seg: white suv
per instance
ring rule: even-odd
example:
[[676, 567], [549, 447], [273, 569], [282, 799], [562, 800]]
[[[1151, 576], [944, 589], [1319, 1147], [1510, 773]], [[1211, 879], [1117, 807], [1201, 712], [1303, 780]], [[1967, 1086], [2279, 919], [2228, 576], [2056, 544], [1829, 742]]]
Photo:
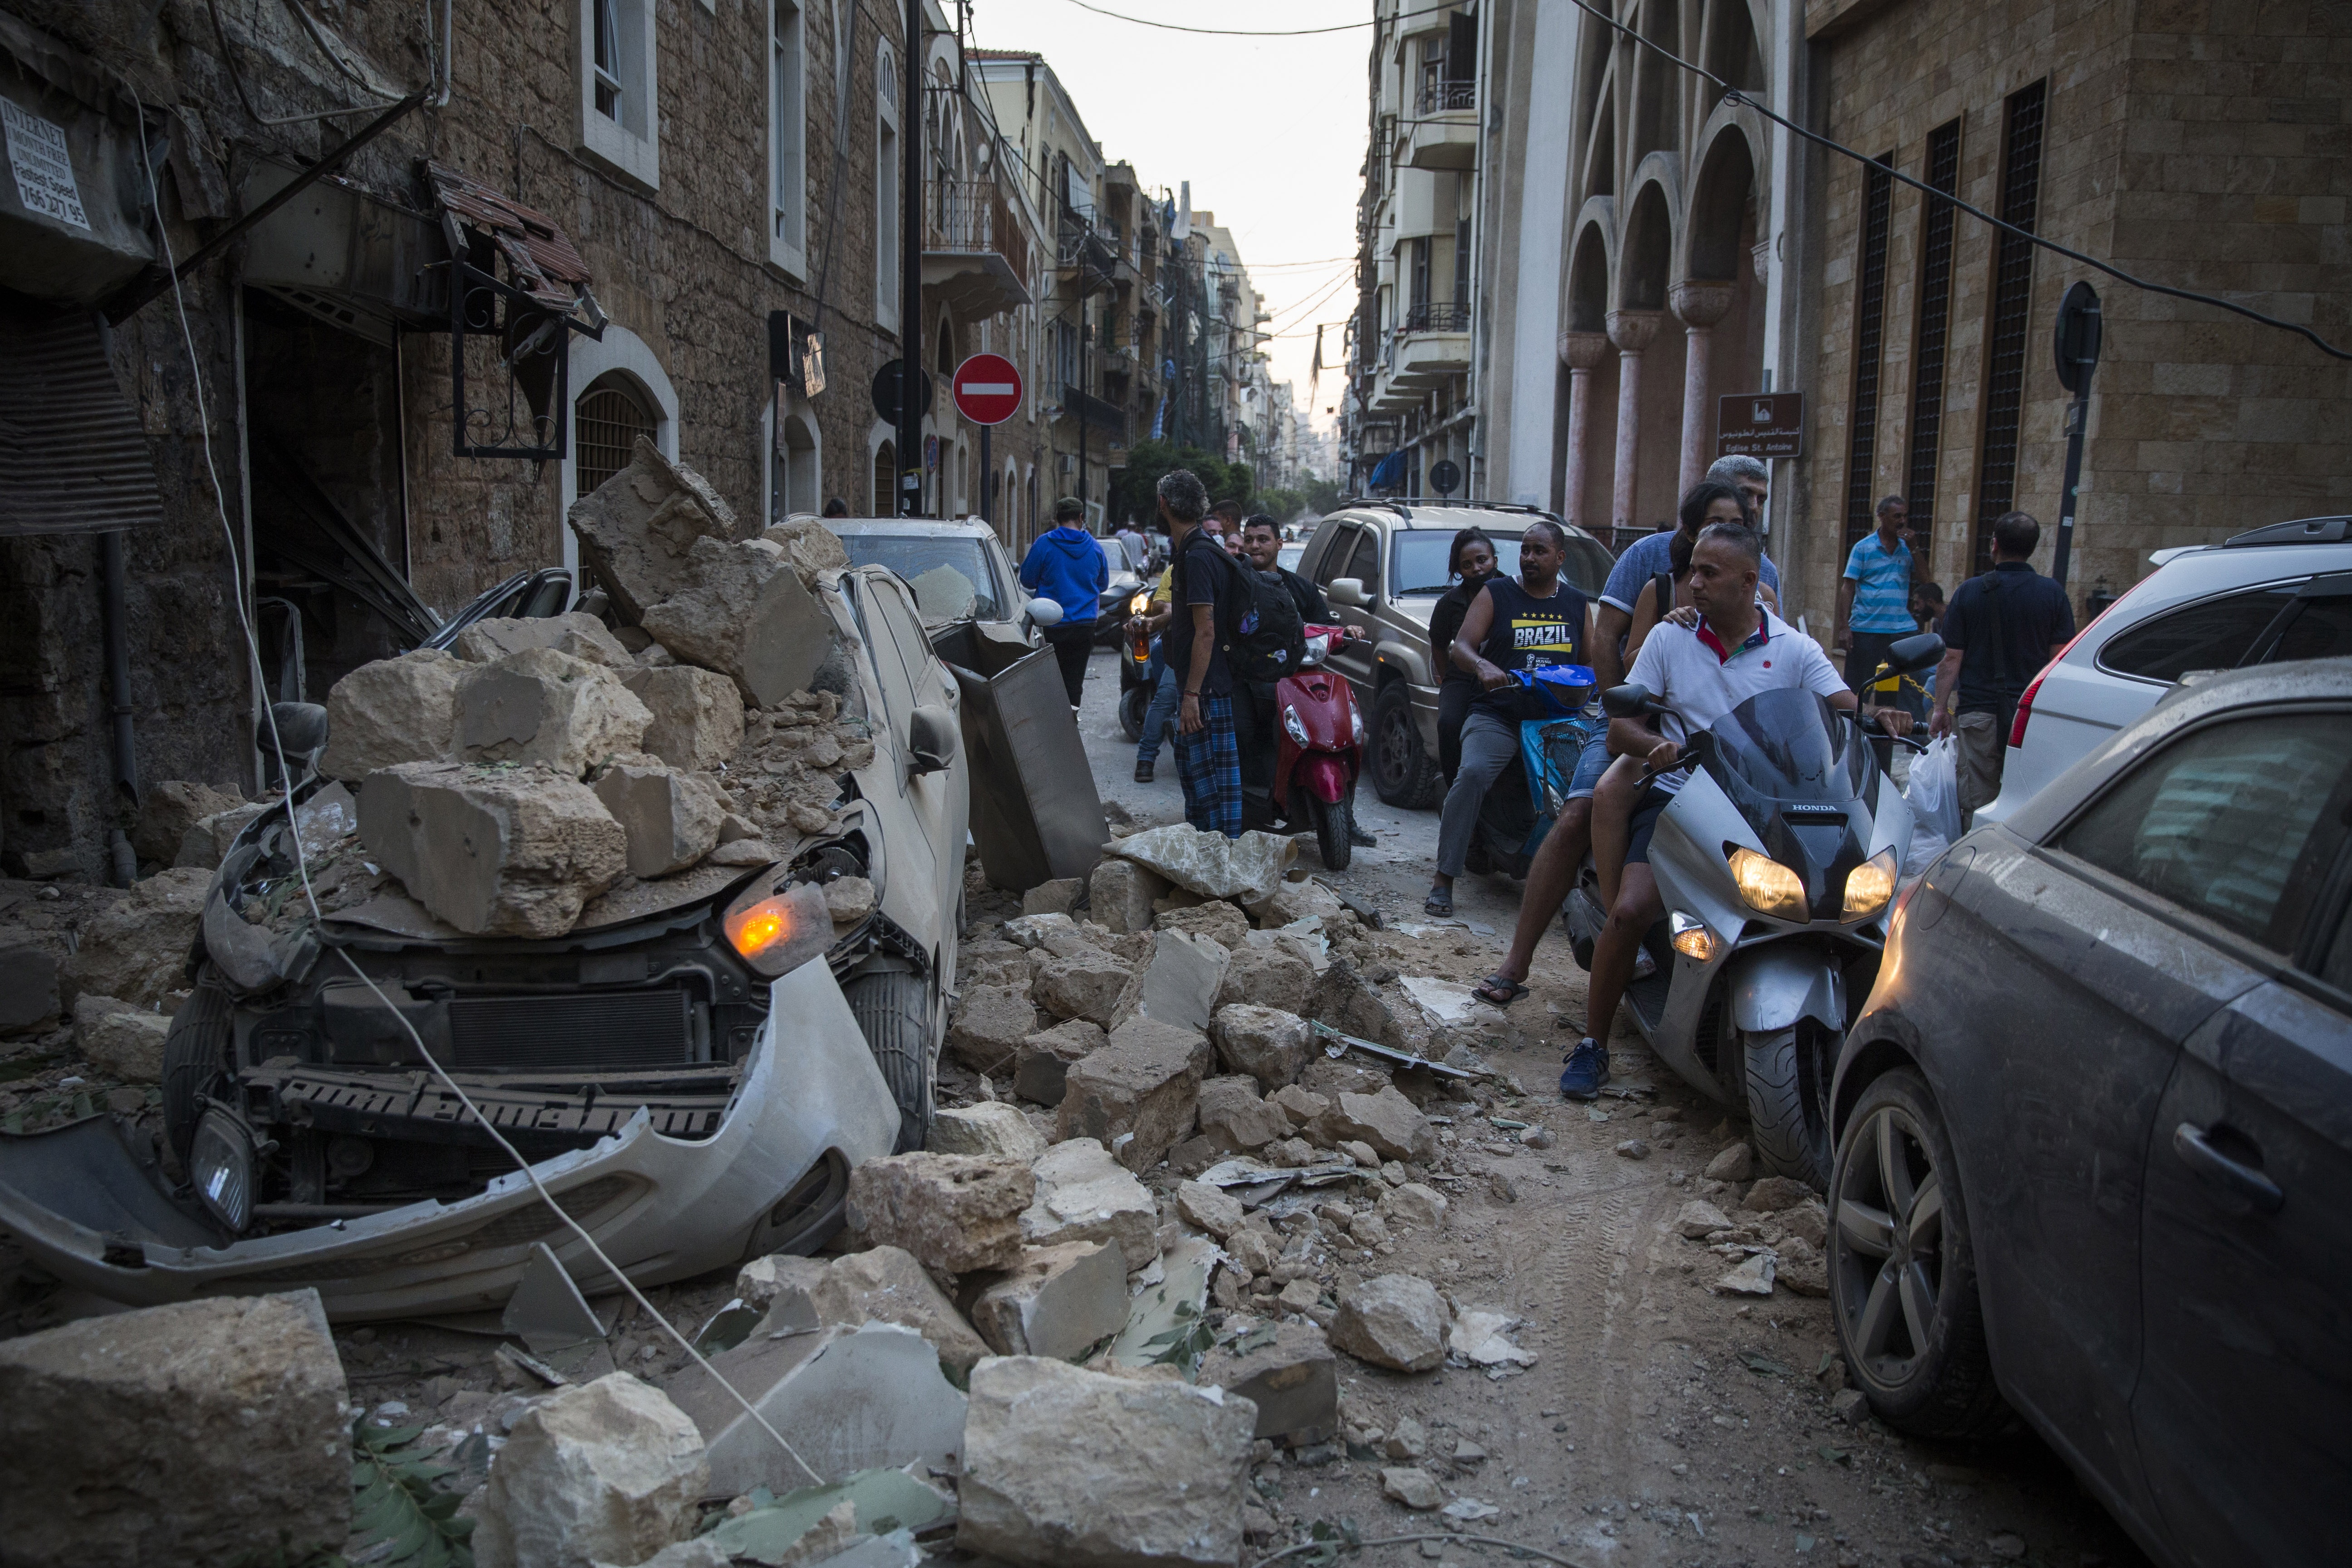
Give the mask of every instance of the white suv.
[[2352, 655], [2352, 518], [2338, 516], [2277, 523], [2231, 538], [2222, 544], [2159, 551], [2151, 557], [2158, 567], [2083, 630], [2024, 689], [2012, 727], [2000, 797], [1975, 814], [1977, 823], [2005, 820], [2047, 784], [2150, 708], [2188, 672]]

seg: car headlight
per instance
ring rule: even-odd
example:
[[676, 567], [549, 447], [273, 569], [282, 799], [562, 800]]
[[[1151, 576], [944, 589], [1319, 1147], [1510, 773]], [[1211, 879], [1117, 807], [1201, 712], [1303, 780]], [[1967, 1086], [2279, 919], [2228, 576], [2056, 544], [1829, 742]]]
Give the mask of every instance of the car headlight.
[[757, 973], [772, 978], [781, 976], [831, 947], [834, 930], [822, 891], [814, 883], [798, 883], [763, 894], [757, 880], [734, 900], [723, 918], [723, 930], [730, 944]]
[[1715, 937], [1703, 921], [1680, 911], [1673, 911], [1669, 917], [1671, 944], [1677, 952], [1702, 963], [1708, 962], [1716, 952], [1717, 944]]
[[1895, 852], [1890, 846], [1850, 871], [1843, 892], [1843, 919], [1850, 921], [1872, 916], [1886, 906], [1895, 892], [1897, 867]]
[[231, 1234], [242, 1234], [251, 1223], [254, 1196], [254, 1152], [251, 1138], [244, 1123], [230, 1112], [216, 1106], [205, 1112], [192, 1142], [188, 1167], [199, 1200]]
[[1293, 742], [1303, 747], [1310, 743], [1307, 731], [1295, 707], [1286, 705], [1283, 713], [1283, 722], [1286, 732]]
[[1796, 872], [1768, 857], [1744, 847], [1733, 847], [1728, 857], [1728, 865], [1742, 899], [1758, 912], [1790, 919], [1801, 919], [1806, 911], [1804, 884]]

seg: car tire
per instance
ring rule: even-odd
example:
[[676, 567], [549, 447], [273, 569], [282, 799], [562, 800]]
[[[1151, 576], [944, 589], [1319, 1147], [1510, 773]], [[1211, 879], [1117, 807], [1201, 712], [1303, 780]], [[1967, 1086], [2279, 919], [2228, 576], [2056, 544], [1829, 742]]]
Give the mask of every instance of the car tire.
[[1118, 717], [1122, 732], [1131, 744], [1141, 741], [1152, 689], [1149, 685], [1135, 685], [1123, 693], [1119, 700]]
[[168, 1140], [182, 1166], [185, 1166], [196, 1128], [209, 1097], [230, 1070], [231, 999], [208, 969], [173, 1016], [163, 1045], [162, 1083], [163, 1121]]
[[843, 987], [843, 993], [898, 1107], [902, 1122], [894, 1152], [914, 1152], [925, 1148], [932, 1121], [934, 1100], [934, 1063], [931, 1054], [931, 1005], [929, 986], [923, 976], [908, 970], [887, 970], [853, 976]]
[[1349, 799], [1344, 795], [1337, 802], [1326, 803], [1309, 794], [1306, 805], [1316, 834], [1320, 859], [1327, 869], [1336, 871], [1347, 869], [1352, 859], [1352, 815]]
[[1752, 1145], [1766, 1173], [1801, 1182], [1820, 1192], [1828, 1191], [1834, 1157], [1827, 1115], [1827, 1088], [1839, 1044], [1838, 1037], [1808, 1018], [1790, 1029], [1741, 1035]]
[[1436, 765], [1424, 746], [1412, 707], [1410, 688], [1402, 679], [1393, 679], [1379, 690], [1373, 704], [1370, 770], [1374, 789], [1383, 802], [1403, 809], [1423, 809], [1438, 803], [1443, 782]]
[[1832, 1174], [1827, 1264], [1833, 1323], [1850, 1375], [1880, 1419], [1900, 1431], [1922, 1437], [1964, 1440], [1991, 1436], [2011, 1423], [1992, 1373], [1965, 1198], [1947, 1129], [1930, 1090], [1916, 1072], [1898, 1068], [1866, 1085], [1847, 1124]]

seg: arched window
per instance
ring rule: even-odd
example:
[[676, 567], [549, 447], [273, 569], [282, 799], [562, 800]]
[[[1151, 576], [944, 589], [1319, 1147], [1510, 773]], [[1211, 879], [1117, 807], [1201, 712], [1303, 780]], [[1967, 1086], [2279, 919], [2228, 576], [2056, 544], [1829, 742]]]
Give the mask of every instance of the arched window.
[[897, 465], [894, 444], [886, 440], [877, 448], [874, 458], [871, 516], [888, 517], [897, 515], [896, 492]]
[[820, 452], [808, 421], [797, 412], [785, 413], [781, 438], [771, 450], [770, 522], [781, 521], [791, 512], [814, 512], [819, 509], [822, 480]]
[[608, 374], [594, 380], [576, 401], [574, 424], [576, 494], [585, 497], [630, 464], [636, 437], [654, 437], [657, 422], [634, 385], [623, 375]]

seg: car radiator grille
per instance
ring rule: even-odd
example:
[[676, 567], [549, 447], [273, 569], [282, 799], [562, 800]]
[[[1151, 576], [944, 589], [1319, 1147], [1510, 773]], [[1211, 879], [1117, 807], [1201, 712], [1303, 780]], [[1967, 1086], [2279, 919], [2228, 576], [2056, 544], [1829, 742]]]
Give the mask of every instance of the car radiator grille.
[[694, 1058], [692, 1000], [682, 987], [657, 990], [543, 996], [453, 998], [447, 1005], [456, 1068], [468, 1071], [653, 1066], [689, 1063]]

